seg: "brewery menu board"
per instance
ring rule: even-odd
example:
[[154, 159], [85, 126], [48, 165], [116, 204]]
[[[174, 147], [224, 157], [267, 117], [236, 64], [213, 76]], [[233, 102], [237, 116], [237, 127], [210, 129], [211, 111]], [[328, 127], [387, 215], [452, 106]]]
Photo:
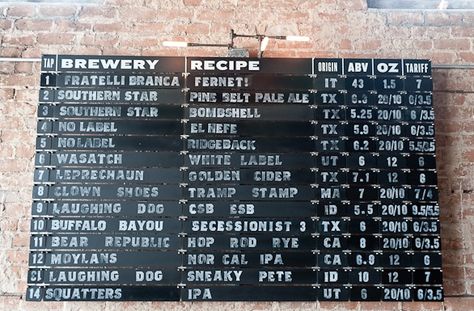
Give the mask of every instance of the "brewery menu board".
[[27, 300], [249, 300], [442, 301], [443, 297], [439, 213], [435, 151], [431, 64], [426, 60], [373, 59], [266, 59], [47, 55], [42, 58], [41, 86], [39, 100]]

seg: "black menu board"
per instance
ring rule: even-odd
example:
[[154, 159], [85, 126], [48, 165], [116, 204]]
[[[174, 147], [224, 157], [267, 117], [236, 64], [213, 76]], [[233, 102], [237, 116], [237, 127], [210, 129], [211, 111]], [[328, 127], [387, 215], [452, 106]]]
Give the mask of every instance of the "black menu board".
[[44, 55], [42, 59], [34, 181], [27, 300], [175, 300], [192, 301], [211, 300], [290, 301], [294, 300], [411, 301], [442, 301], [443, 297], [439, 213], [432, 100], [431, 63], [427, 60], [395, 59], [284, 59]]

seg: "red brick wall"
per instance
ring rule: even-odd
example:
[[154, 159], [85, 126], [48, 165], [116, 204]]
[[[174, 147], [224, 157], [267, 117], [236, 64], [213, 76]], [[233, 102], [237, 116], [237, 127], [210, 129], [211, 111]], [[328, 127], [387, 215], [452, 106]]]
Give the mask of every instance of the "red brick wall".
[[[151, 55], [225, 55], [225, 49], [204, 49], [200, 48], [181, 50], [162, 48], [160, 41], [185, 38], [194, 42], [227, 43], [231, 27], [239, 33], [255, 33], [255, 28], [270, 35], [291, 34], [308, 35], [312, 42], [270, 42], [264, 56], [301, 57], [335, 56], [431, 58], [434, 64], [474, 64], [474, 12], [368, 11], [364, 0], [270, 0], [266, 1], [244, 0], [175, 0], [171, 1], [133, 0], [105, 0], [103, 5], [17, 4], [0, 3], [0, 57], [38, 57], [43, 53]], [[227, 310], [250, 309], [292, 309], [421, 310], [470, 310], [474, 309], [474, 69], [434, 69], [436, 123], [444, 269], [445, 303], [166, 303], [152, 302], [138, 303], [26, 303], [23, 298], [26, 283], [29, 228], [39, 69], [39, 64], [0, 62], [0, 310], [63, 310], [76, 309], [93, 310], [110, 309], [151, 310], [204, 309]], [[237, 46], [250, 48], [255, 55], [256, 40], [236, 39]]]

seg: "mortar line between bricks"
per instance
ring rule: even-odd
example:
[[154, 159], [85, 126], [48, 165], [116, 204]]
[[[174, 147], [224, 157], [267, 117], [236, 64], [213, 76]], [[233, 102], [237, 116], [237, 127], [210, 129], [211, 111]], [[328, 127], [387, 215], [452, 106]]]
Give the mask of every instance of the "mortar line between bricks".
[[469, 94], [474, 93], [474, 91], [470, 91], [456, 90], [433, 90], [433, 93], [456, 93]]
[[23, 295], [20, 293], [2, 293], [1, 292], [0, 297], [20, 297], [20, 299]]
[[474, 64], [441, 64], [439, 65], [432, 65], [432, 69], [437, 70], [453, 70], [457, 69], [462, 70], [474, 70]]

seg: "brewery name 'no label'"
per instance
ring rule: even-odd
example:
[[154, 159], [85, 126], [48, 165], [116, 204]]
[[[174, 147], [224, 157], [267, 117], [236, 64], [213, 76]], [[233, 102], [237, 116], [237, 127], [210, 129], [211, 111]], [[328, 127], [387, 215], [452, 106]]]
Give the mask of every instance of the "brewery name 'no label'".
[[42, 59], [41, 86], [39, 100], [27, 297], [31, 301], [167, 300], [174, 301], [224, 300], [275, 301], [295, 300], [384, 301], [443, 301], [438, 194], [435, 151], [431, 64], [428, 60], [402, 59], [285, 59], [44, 55]]

